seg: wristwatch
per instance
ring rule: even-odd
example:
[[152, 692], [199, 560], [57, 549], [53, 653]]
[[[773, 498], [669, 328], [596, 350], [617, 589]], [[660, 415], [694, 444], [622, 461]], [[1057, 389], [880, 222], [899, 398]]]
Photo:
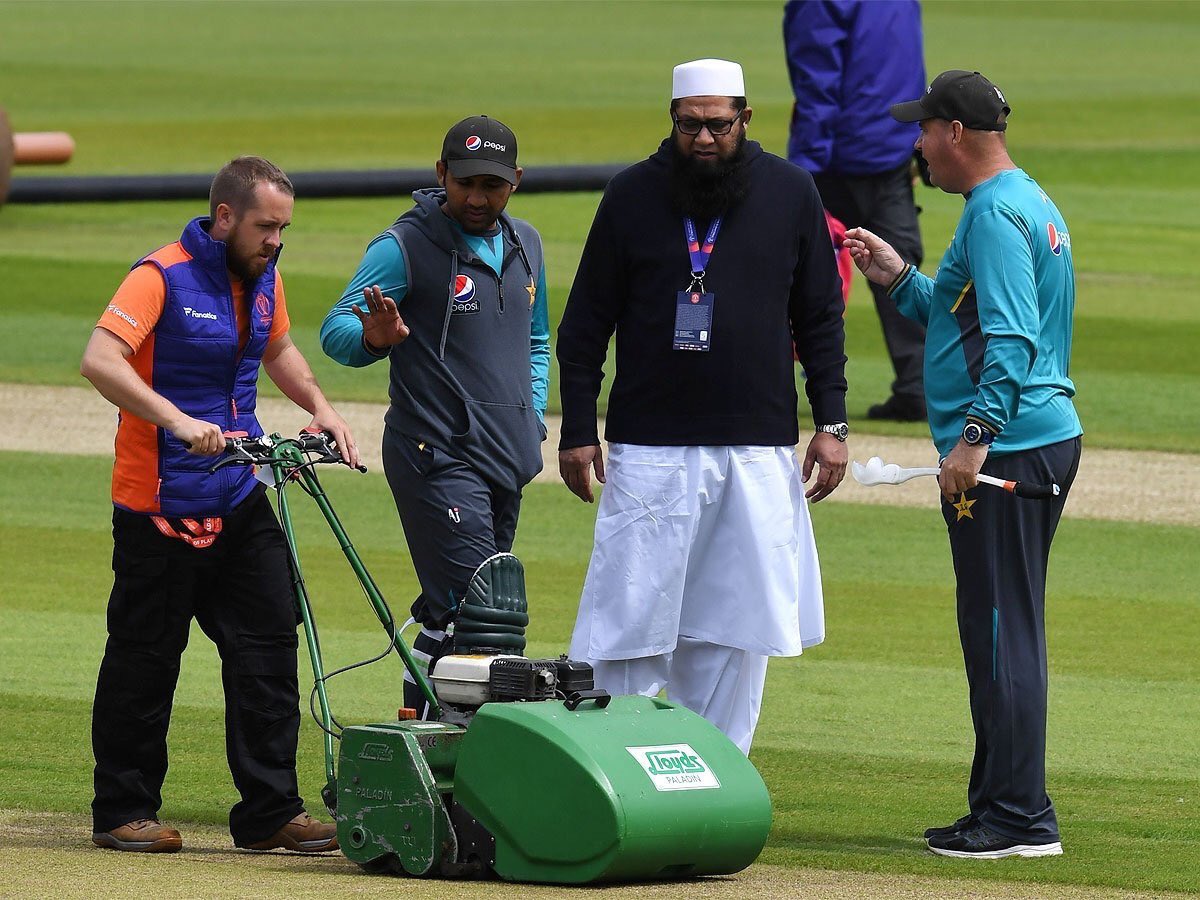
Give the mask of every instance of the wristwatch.
[[992, 445], [996, 435], [976, 422], [972, 421], [968, 421], [963, 430], [962, 435], [963, 441], [969, 445], [975, 446], [982, 445]]
[[847, 439], [849, 432], [848, 424], [843, 421], [838, 423], [820, 425], [815, 428], [818, 433], [827, 433], [832, 435], [839, 441], [844, 443]]

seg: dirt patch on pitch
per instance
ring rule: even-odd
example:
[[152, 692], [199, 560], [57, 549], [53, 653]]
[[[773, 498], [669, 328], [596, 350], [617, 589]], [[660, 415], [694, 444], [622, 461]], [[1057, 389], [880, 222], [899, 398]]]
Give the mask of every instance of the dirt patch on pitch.
[[[1085, 448], [1079, 474], [1070, 494], [1064, 515], [1071, 517], [1200, 526], [1200, 507], [1193, 499], [1200, 495], [1200, 468], [1194, 455], [1091, 449]], [[0, 431], [0, 450], [32, 450], [91, 455], [111, 455], [116, 410], [90, 388], [0, 384], [0, 406], [10, 427]], [[899, 486], [861, 487], [848, 476], [829, 501], [936, 508], [938, 495], [933, 479], [923, 477]], [[863, 435], [851, 437], [851, 457], [864, 462], [873, 454], [903, 466], [928, 466], [936, 464], [936, 455], [929, 440]], [[344, 403], [338, 407], [352, 427], [368, 468], [380, 472], [384, 404]], [[265, 398], [260, 403], [259, 418], [269, 430], [289, 435], [308, 423], [308, 416], [286, 400]], [[549, 438], [543, 445], [544, 469], [536, 481], [557, 483], [558, 419], [550, 417]]]
[[[962, 871], [980, 863], [929, 859], [931, 866], [945, 866], [945, 875], [903, 875], [759, 865], [733, 876], [685, 881], [585, 888], [510, 884], [499, 882], [435, 882], [365, 874], [339, 853], [309, 856], [281, 852], [247, 853], [233, 850], [227, 833], [211, 825], [181, 825], [185, 848], [178, 854], [119, 853], [90, 846], [90, 822], [82, 816], [0, 809], [0, 897], [40, 897], [270, 898], [319, 895], [326, 900], [367, 896], [453, 900], [483, 898], [598, 898], [695, 898], [699, 900], [741, 900], [747, 896], [767, 900], [794, 900], [799, 897], [876, 898], [884, 900], [950, 900], [954, 898], [1087, 898], [1140, 900], [1164, 895], [1041, 882], [1014, 884], [960, 877]], [[1053, 860], [1015, 864], [1053, 866]], [[925, 853], [914, 839], [913, 854]]]

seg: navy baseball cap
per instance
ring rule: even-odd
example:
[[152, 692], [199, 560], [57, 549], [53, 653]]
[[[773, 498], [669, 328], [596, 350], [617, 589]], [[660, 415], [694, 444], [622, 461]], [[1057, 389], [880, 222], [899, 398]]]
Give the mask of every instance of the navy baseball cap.
[[962, 70], [949, 70], [938, 75], [930, 84], [922, 98], [894, 105], [889, 109], [893, 118], [901, 122], [915, 122], [931, 118], [960, 121], [968, 129], [1003, 132], [1007, 126], [1001, 119], [1012, 112], [1000, 89], [978, 72]]
[[516, 184], [517, 150], [517, 141], [512, 131], [500, 121], [481, 114], [455, 123], [447, 133], [443, 143], [441, 159], [447, 166], [451, 175], [464, 178], [479, 175], [492, 175], [500, 177], [512, 184]]

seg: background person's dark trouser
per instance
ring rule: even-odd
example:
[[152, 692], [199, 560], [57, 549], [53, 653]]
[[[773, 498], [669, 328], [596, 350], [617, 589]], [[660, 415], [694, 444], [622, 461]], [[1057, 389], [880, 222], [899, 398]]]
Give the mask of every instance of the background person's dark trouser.
[[[520, 492], [503, 490], [487, 483], [471, 466], [386, 427], [383, 438], [383, 462], [422, 592], [411, 607], [411, 615], [426, 628], [442, 631], [449, 624], [470, 580], [481, 563], [497, 553], [512, 550], [521, 499]], [[439, 644], [422, 635], [413, 641], [413, 648], [436, 659], [442, 653]], [[405, 705], [420, 710], [426, 705], [415, 684], [405, 679]]]
[[224, 519], [223, 531], [213, 546], [200, 550], [160, 533], [149, 517], [114, 509], [114, 585], [108, 608], [109, 636], [99, 674], [93, 713], [92, 741], [95, 758], [93, 816], [94, 831], [105, 832], [138, 818], [157, 818], [167, 766], [167, 732], [180, 665], [193, 616], [218, 649], [222, 661], [227, 758], [241, 801], [231, 809], [228, 826], [236, 844], [243, 845], [267, 838], [304, 809], [297, 787], [295, 764], [299, 724], [296, 617], [284, 537], [266, 496], [259, 490]]
[[942, 501], [942, 510], [947, 523], [957, 583], [957, 609], [976, 743], [968, 791], [969, 809], [984, 825], [1011, 839], [1032, 843], [1050, 843], [1060, 839], [1054, 807], [1046, 791], [1045, 760], [1048, 676], [1044, 620], [1046, 575], [1051, 542], [1079, 463], [1081, 443], [1078, 438], [1031, 450], [986, 459], [982, 472], [1011, 480], [1060, 484], [1062, 494], [1050, 501], [1019, 499], [993, 486], [977, 485], [956, 505]]
[[[848, 176], [817, 174], [813, 177], [825, 207], [848, 228], [865, 227], [893, 246], [903, 260], [919, 267], [923, 260], [923, 249], [914, 201], [910, 162], [906, 162], [897, 169], [876, 175]], [[925, 330], [920, 324], [901, 315], [892, 299], [887, 296], [886, 287], [871, 283], [870, 287], [896, 377], [892, 385], [892, 394], [919, 409], [924, 409], [923, 369]]]

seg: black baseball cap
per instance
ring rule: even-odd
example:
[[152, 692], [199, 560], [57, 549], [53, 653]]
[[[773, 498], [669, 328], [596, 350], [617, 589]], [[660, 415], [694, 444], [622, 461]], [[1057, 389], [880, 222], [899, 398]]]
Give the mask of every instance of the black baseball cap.
[[922, 98], [894, 105], [889, 109], [893, 118], [901, 122], [915, 122], [931, 118], [960, 121], [969, 130], [1004, 131], [1007, 124], [999, 120], [1011, 112], [1001, 91], [990, 81], [978, 72], [950, 70], [939, 74], [931, 83]]
[[477, 175], [493, 175], [502, 178], [512, 184], [516, 184], [517, 142], [512, 130], [499, 121], [484, 115], [464, 119], [453, 126], [447, 133], [443, 143], [441, 159], [447, 166], [451, 175], [458, 177], [469, 177]]

